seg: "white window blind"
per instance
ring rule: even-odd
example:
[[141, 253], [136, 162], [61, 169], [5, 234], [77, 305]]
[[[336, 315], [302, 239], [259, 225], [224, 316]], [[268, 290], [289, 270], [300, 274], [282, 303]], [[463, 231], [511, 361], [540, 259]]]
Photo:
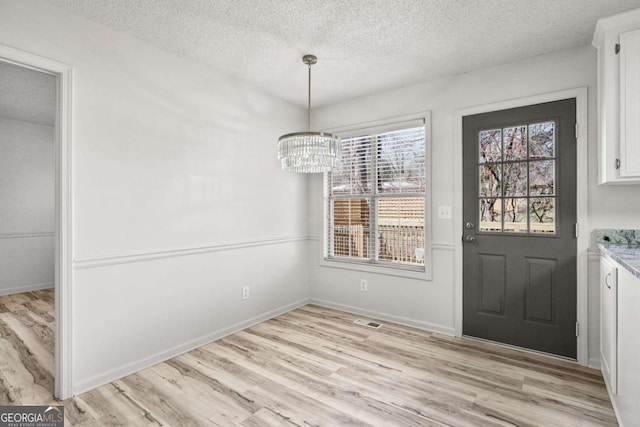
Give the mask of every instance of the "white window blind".
[[325, 188], [326, 214], [325, 259], [331, 260], [383, 265], [410, 270], [424, 271], [425, 225], [425, 206], [427, 185], [426, 144], [424, 120], [360, 130], [342, 136], [342, 162], [339, 168], [326, 175]]

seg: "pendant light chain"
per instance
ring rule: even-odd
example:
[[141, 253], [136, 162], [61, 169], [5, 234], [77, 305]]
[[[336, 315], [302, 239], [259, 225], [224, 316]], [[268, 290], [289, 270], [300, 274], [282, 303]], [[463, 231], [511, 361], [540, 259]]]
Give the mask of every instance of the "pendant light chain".
[[311, 132], [311, 67], [312, 63], [308, 61], [308, 131]]

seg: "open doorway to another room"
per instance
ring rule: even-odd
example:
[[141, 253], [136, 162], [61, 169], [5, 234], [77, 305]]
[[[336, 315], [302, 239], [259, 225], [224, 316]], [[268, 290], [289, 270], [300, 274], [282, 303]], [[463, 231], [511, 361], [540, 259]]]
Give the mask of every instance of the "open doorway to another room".
[[[0, 60], [0, 355], [12, 369], [3, 369], [2, 376], [6, 387], [2, 404], [48, 404], [53, 398], [55, 387], [55, 302], [56, 184], [56, 122], [57, 76]], [[21, 387], [26, 382], [36, 382], [36, 395], [24, 396]]]

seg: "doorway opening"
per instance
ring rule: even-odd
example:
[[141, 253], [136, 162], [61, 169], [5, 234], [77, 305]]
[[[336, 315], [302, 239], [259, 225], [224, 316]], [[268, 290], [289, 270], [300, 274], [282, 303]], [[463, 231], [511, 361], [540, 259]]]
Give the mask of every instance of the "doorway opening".
[[[27, 285], [25, 290], [33, 291], [31, 302], [25, 295], [21, 300], [31, 308], [34, 318], [41, 320], [43, 324], [35, 322], [36, 328], [45, 331], [47, 321], [54, 319], [54, 353], [53, 375], [45, 384], [53, 383], [52, 393], [61, 400], [73, 396], [71, 361], [71, 282], [72, 278], [71, 221], [71, 67], [50, 59], [18, 50], [8, 46], [0, 45], [0, 66], [11, 75], [22, 76], [31, 81], [50, 82], [53, 86], [50, 94], [53, 111], [38, 112], [38, 99], [26, 99], [27, 108], [2, 121], [7, 134], [24, 143], [23, 148], [6, 143], [16, 160], [24, 160], [29, 167], [21, 171], [18, 164], [6, 169], [18, 173], [8, 181], [15, 184], [1, 214], [11, 219], [12, 232], [6, 232], [10, 239], [23, 241], [15, 244], [24, 251], [34, 250], [31, 255], [41, 252], [48, 246], [53, 252], [41, 267], [28, 271], [14, 267], [14, 274], [28, 274], [10, 290], [8, 285], [6, 293], [16, 294], [22, 285]], [[7, 260], [16, 267], [19, 253], [15, 252]], [[51, 345], [51, 339], [44, 331], [42, 344]], [[47, 310], [47, 304], [54, 304], [53, 317]], [[8, 102], [25, 107], [15, 99]], [[23, 209], [29, 209], [30, 214], [21, 214]], [[41, 289], [52, 286], [53, 292]], [[47, 266], [53, 265], [53, 275]], [[19, 323], [13, 323], [13, 327], [20, 328]], [[33, 404], [43, 404], [48, 402], [29, 402]], [[26, 119], [20, 121], [20, 113]], [[47, 189], [53, 193], [47, 196]], [[50, 145], [46, 149], [47, 139]]]

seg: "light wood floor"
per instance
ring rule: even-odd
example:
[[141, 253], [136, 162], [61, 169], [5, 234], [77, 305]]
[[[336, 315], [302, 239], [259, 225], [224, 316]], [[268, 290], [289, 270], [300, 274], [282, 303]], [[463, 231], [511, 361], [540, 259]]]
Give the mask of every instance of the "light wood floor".
[[[366, 426], [616, 426], [614, 414], [599, 372], [570, 363], [471, 340], [458, 339], [386, 323], [378, 330], [352, 324], [355, 315], [309, 305], [63, 402], [68, 425], [100, 426], [119, 425], [129, 426], [146, 425], [190, 426], [200, 425], [285, 426]], [[0, 404], [53, 404], [54, 326], [53, 294], [51, 290], [0, 297]]]

